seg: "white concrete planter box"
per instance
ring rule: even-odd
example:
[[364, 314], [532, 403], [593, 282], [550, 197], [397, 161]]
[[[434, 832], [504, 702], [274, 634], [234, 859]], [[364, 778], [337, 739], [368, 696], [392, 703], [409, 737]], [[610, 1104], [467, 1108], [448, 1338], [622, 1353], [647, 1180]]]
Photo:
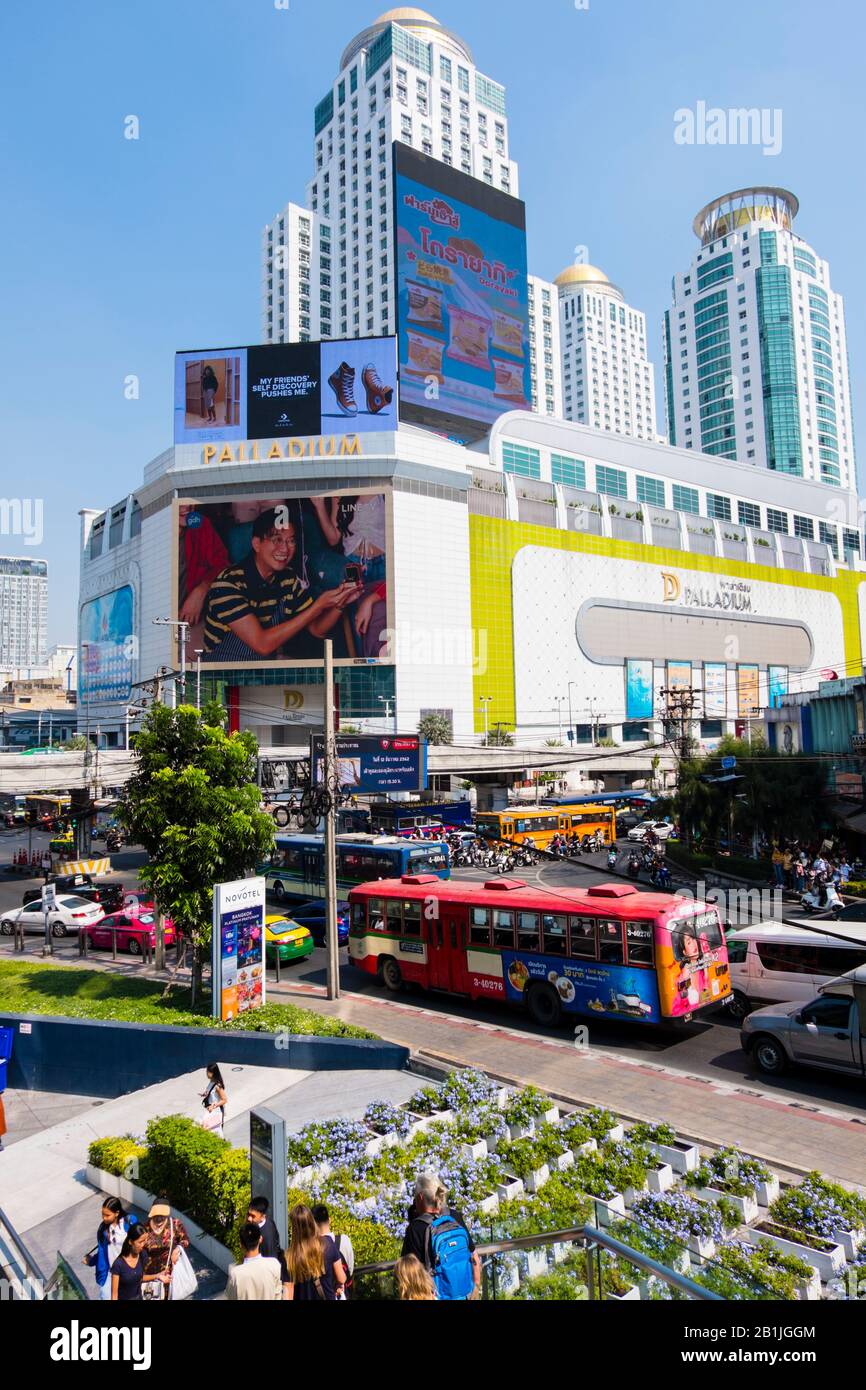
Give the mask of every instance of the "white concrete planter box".
[[556, 1170], [560, 1172], [565, 1171], [574, 1165], [575, 1159], [575, 1154], [570, 1150], [568, 1150], [556, 1157], [555, 1164]]
[[578, 1146], [574, 1151], [576, 1156], [594, 1153], [598, 1152], [598, 1141], [594, 1138], [590, 1138]]
[[535, 1122], [531, 1120], [526, 1123], [507, 1126], [510, 1140], [515, 1141], [525, 1138], [530, 1138], [534, 1136], [535, 1132]]
[[497, 1185], [497, 1194], [501, 1201], [507, 1201], [515, 1199], [523, 1195], [525, 1191], [524, 1182], [520, 1179], [510, 1175], [506, 1175], [503, 1182]]
[[367, 1144], [364, 1151], [365, 1156], [374, 1158], [379, 1156], [382, 1152], [385, 1146], [385, 1136], [373, 1132], [373, 1136]]
[[780, 1193], [780, 1183], [777, 1176], [773, 1175], [767, 1182], [760, 1182], [756, 1184], [756, 1194], [759, 1205], [765, 1207], [769, 1207], [778, 1197]]
[[617, 1294], [609, 1293], [605, 1295], [605, 1301], [639, 1301], [641, 1297], [640, 1289], [636, 1286], [632, 1286], [623, 1294]]
[[480, 1159], [486, 1157], [488, 1153], [488, 1146], [487, 1141], [482, 1139], [472, 1143], [467, 1143], [462, 1146], [462, 1150], [465, 1157], [470, 1160]]
[[309, 1166], [289, 1174], [288, 1179], [288, 1187], [306, 1189], [313, 1182], [315, 1169], [311, 1166]]
[[758, 1219], [759, 1213], [758, 1203], [754, 1196], [745, 1197], [734, 1195], [713, 1187], [698, 1188], [698, 1196], [705, 1200], [717, 1202], [723, 1197], [734, 1206], [739, 1213], [744, 1224], [749, 1224]]
[[532, 1193], [539, 1191], [550, 1178], [550, 1171], [549, 1166], [545, 1164], [538, 1169], [527, 1175], [525, 1182], [525, 1187], [527, 1192]]
[[642, 1195], [648, 1191], [648, 1185], [646, 1182], [639, 1188], [635, 1188], [630, 1186], [626, 1188], [623, 1194], [626, 1207], [629, 1208], [633, 1206], [638, 1197]]
[[[120, 1199], [127, 1210], [132, 1209], [145, 1220], [150, 1208], [157, 1199], [144, 1189], [133, 1183], [87, 1164], [85, 1170], [87, 1182], [97, 1190]], [[206, 1233], [185, 1213], [170, 1206], [171, 1218], [183, 1221], [191, 1244], [209, 1263], [227, 1274], [230, 1267], [237, 1262], [235, 1255], [213, 1237]]]
[[478, 1211], [486, 1215], [490, 1215], [498, 1212], [500, 1200], [498, 1194], [493, 1194], [484, 1198], [479, 1204]]
[[560, 1112], [558, 1106], [553, 1106], [543, 1112], [540, 1118], [540, 1123], [545, 1124], [557, 1125], [560, 1121]]
[[697, 1146], [686, 1144], [667, 1145], [659, 1144], [652, 1144], [648, 1146], [655, 1151], [662, 1160], [670, 1165], [676, 1173], [683, 1174], [695, 1170], [700, 1164], [700, 1155]]
[[496, 1106], [500, 1109], [504, 1109], [508, 1104], [510, 1097], [510, 1093], [508, 1087], [501, 1087], [495, 1094], [494, 1099]]
[[500, 1136], [487, 1136], [484, 1141], [488, 1153], [492, 1154], [496, 1152], [501, 1141]]
[[784, 1253], [796, 1256], [815, 1268], [823, 1282], [828, 1283], [842, 1271], [845, 1265], [845, 1253], [841, 1245], [825, 1241], [826, 1249], [819, 1250], [801, 1243], [797, 1240], [797, 1232], [791, 1231], [790, 1238], [782, 1237], [761, 1228], [768, 1223], [763, 1222], [752, 1228], [755, 1235], [768, 1240]]
[[507, 1294], [515, 1292], [519, 1287], [521, 1282], [518, 1258], [514, 1255], [496, 1257], [496, 1280], [497, 1294]]
[[818, 1301], [821, 1297], [821, 1281], [819, 1273], [816, 1269], [811, 1280], [800, 1284], [797, 1289], [797, 1296], [800, 1301]]
[[716, 1251], [716, 1243], [712, 1238], [708, 1238], [701, 1235], [696, 1236], [690, 1235], [687, 1242], [689, 1251], [703, 1260], [707, 1260], [712, 1259]]
[[617, 1193], [609, 1200], [590, 1198], [593, 1202], [595, 1218], [600, 1228], [604, 1228], [616, 1220], [624, 1218], [626, 1214], [625, 1202], [623, 1196]]
[[526, 1277], [531, 1278], [546, 1275], [549, 1271], [548, 1253], [546, 1248], [529, 1249], [525, 1252], [522, 1263], [524, 1263]]
[[843, 1247], [847, 1261], [854, 1260], [866, 1236], [862, 1229], [852, 1230], [836, 1229], [833, 1234], [833, 1238]]
[[647, 1184], [650, 1191], [659, 1193], [669, 1191], [674, 1186], [676, 1179], [672, 1166], [667, 1163], [661, 1163], [657, 1168], [648, 1170], [647, 1177]]
[[624, 1139], [625, 1135], [625, 1130], [623, 1124], [617, 1124], [610, 1129], [606, 1134], [603, 1142], [608, 1143], [615, 1143]]

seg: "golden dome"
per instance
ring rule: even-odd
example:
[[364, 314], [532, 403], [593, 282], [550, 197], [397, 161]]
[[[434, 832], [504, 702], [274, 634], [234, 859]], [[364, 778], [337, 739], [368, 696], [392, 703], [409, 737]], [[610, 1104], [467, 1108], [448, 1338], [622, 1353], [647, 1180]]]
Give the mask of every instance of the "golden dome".
[[376, 25], [390, 22], [411, 25], [412, 21], [421, 21], [422, 23], [439, 25], [439, 21], [435, 17], [420, 9], [412, 7], [397, 7], [386, 12], [375, 21]]
[[558, 287], [563, 288], [568, 286], [589, 283], [609, 283], [608, 278], [600, 269], [588, 264], [573, 264], [568, 267], [556, 278], [555, 283]]

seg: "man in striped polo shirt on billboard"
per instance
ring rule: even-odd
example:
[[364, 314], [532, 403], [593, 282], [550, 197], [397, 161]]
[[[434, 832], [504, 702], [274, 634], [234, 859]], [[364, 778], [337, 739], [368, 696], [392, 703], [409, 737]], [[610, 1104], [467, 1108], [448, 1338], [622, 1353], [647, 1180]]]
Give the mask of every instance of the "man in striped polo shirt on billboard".
[[348, 606], [357, 601], [363, 591], [361, 584], [345, 583], [313, 599], [293, 569], [297, 548], [295, 526], [280, 517], [284, 509], [270, 509], [257, 517], [252, 530], [252, 550], [245, 560], [222, 571], [212, 583], [204, 612], [204, 638], [205, 660], [211, 662], [263, 661], [291, 654], [282, 650], [305, 631], [321, 639], [332, 629]]

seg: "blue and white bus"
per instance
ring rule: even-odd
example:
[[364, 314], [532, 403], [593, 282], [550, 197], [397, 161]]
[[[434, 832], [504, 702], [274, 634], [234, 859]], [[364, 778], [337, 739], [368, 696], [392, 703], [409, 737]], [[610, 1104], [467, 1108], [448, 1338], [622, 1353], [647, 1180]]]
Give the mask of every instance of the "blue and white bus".
[[[349, 890], [359, 884], [382, 879], [398, 879], [406, 875], [434, 875], [443, 879], [450, 879], [450, 856], [447, 844], [440, 841], [413, 842], [395, 837], [352, 834], [336, 836], [337, 895], [339, 899], [347, 898]], [[315, 834], [285, 834], [276, 836], [275, 848], [270, 860], [257, 871], [267, 879], [267, 889], [280, 903], [324, 898], [324, 836]]]

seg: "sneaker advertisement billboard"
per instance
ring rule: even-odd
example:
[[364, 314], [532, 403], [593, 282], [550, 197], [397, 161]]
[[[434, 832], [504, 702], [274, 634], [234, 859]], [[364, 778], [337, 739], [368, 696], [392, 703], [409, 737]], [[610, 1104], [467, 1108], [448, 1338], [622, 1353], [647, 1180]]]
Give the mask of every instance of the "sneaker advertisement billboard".
[[[388, 617], [391, 581], [388, 502], [383, 492], [352, 493], [337, 490], [312, 496], [236, 497], [202, 503], [186, 498], [177, 504], [177, 618], [187, 624], [187, 651], [201, 653], [201, 663], [224, 668], [245, 667], [253, 663], [277, 667], [321, 665], [326, 637], [333, 639], [335, 661], [342, 664], [391, 664]], [[262, 723], [279, 723], [263, 710]]]
[[385, 338], [282, 344], [177, 353], [175, 361], [174, 444], [227, 444], [235, 442], [394, 431], [398, 420], [396, 338]]
[[395, 234], [401, 399], [401, 419], [441, 430], [460, 441], [480, 438], [495, 420], [507, 411], [531, 408], [530, 342], [525, 207], [520, 200], [398, 142], [394, 144]]

